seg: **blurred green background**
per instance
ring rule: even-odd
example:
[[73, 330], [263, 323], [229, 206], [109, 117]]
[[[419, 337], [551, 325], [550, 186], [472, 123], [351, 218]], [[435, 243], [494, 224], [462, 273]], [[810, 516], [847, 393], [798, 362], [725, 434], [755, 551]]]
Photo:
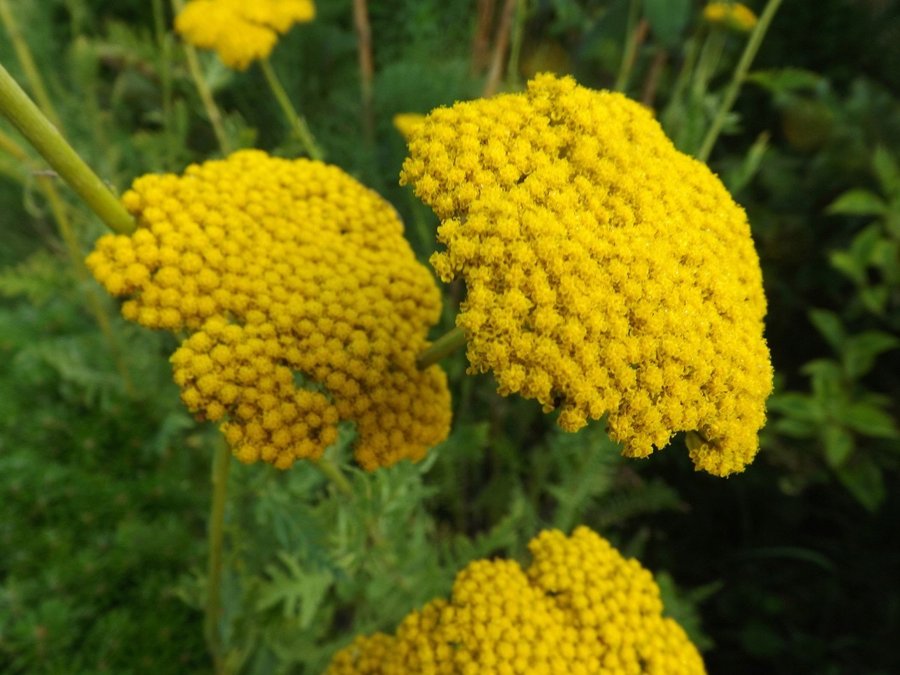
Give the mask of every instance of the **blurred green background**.
[[[900, 549], [895, 531], [900, 518], [900, 90], [900, 3], [895, 0], [785, 0], [709, 162], [749, 213], [770, 299], [766, 331], [778, 377], [760, 455], [745, 473], [724, 480], [693, 472], [681, 438], [646, 461], [623, 460], [598, 423], [573, 436], [561, 433], [533, 402], [497, 397], [490, 377], [466, 377], [461, 353], [447, 361], [454, 394], [454, 433], [422, 463], [364, 474], [349, 465], [350, 430], [332, 452], [347, 468], [356, 496], [341, 499], [319, 474], [300, 464], [285, 474], [268, 467], [234, 465], [227, 515], [224, 638], [235, 673], [317, 673], [358, 632], [392, 629], [409, 610], [450, 589], [455, 571], [474, 558], [500, 554], [525, 559], [525, 543], [542, 528], [589, 525], [655, 572], [668, 610], [688, 629], [713, 673], [801, 673], [886, 675], [900, 672]], [[176, 338], [128, 324], [72, 257], [88, 251], [103, 227], [58, 183], [75, 240], [60, 237], [40, 159], [3, 123], [15, 147], [0, 146], [0, 671], [11, 673], [205, 673], [212, 669], [201, 637], [209, 467], [214, 430], [193, 420], [182, 407], [166, 361]], [[424, 261], [434, 246], [435, 217], [396, 181], [406, 146], [391, 117], [481, 95], [502, 2], [394, 0], [369, 3], [375, 73], [370, 111], [362, 103], [351, 1], [320, 0], [316, 21], [296, 27], [279, 42], [272, 61], [328, 157], [392, 201], [406, 220], [410, 242]], [[175, 171], [219, 153], [171, 25], [171, 7], [158, 0], [4, 2], [32, 52], [67, 137], [98, 173], [120, 191], [142, 172]], [[652, 108], [680, 149], [695, 153], [748, 36], [703, 23], [701, 3], [688, 0], [530, 0], [519, 5], [513, 23], [513, 60], [500, 89], [514, 90], [536, 71], [572, 73], [587, 87], [623, 87]], [[233, 140], [287, 156], [298, 152], [257, 69], [235, 74], [205, 53], [201, 62]], [[26, 82], [8, 31], [0, 31], [0, 62]], [[478, 46], [478, 8], [494, 5], [486, 49]], [[459, 289], [449, 288], [443, 326], [451, 326]], [[621, 68], [628, 37], [638, 35], [629, 72]]]

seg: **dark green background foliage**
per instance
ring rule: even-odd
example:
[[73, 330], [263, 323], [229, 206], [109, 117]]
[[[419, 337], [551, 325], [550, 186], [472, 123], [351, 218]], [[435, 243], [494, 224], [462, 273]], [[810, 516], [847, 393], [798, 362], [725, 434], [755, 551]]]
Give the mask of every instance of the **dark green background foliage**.
[[[404, 614], [451, 587], [454, 573], [470, 559], [502, 554], [527, 561], [526, 542], [542, 528], [588, 524], [655, 571], [672, 613], [702, 648], [711, 673], [900, 673], [900, 552], [890, 526], [900, 521], [900, 444], [897, 423], [900, 382], [900, 70], [900, 4], [896, 0], [801, 2], [784, 2], [710, 162], [749, 212], [770, 298], [767, 333], [778, 378], [759, 458], [744, 474], [724, 480], [693, 472], [680, 436], [666, 450], [643, 462], [622, 460], [598, 423], [576, 435], [561, 434], [533, 402], [497, 397], [490, 377], [466, 377], [464, 355], [448, 358], [455, 410], [453, 435], [422, 463], [366, 474], [351, 467], [351, 427], [329, 452], [350, 476], [355, 496], [346, 499], [308, 465], [287, 472], [234, 464], [226, 523], [223, 636], [232, 668], [247, 673], [315, 673], [356, 633], [392, 629]], [[111, 301], [67, 257], [37, 180], [41, 161], [22, 162], [0, 151], [0, 671], [12, 673], [191, 673], [211, 670], [202, 636], [209, 459], [217, 435], [183, 411], [166, 360], [176, 339], [123, 323]], [[406, 149], [390, 118], [481, 94], [485, 71], [472, 68], [475, 1], [397, 0], [370, 2], [375, 66], [372, 136], [367, 135], [361, 112], [356, 45], [350, 1], [321, 0], [316, 22], [295, 28], [278, 44], [273, 61], [329, 158], [393, 201], [408, 225], [410, 241], [424, 261], [434, 246], [435, 217], [396, 181]], [[176, 170], [219, 153], [176, 38], [155, 28], [162, 2], [82, 0], [11, 3], [72, 143], [105, 180], [120, 189], [144, 171]], [[714, 56], [699, 18], [701, 2], [644, 0], [647, 29], [625, 89], [652, 106], [680, 148], [696, 152], [746, 38], [720, 33]], [[614, 85], [628, 27], [628, 0], [529, 0], [523, 17], [521, 58], [504, 83], [511, 89], [542, 68], [573, 73], [587, 86]], [[203, 63], [232, 138], [288, 157], [298, 152], [257, 69], [235, 74], [204, 53]], [[83, 252], [103, 230], [61, 184]], [[441, 330], [450, 326], [462, 289], [450, 286]], [[2, 32], [0, 61], [21, 77], [11, 45]], [[705, 70], [683, 69], [693, 50]], [[98, 328], [97, 313], [110, 319], [108, 331]]]

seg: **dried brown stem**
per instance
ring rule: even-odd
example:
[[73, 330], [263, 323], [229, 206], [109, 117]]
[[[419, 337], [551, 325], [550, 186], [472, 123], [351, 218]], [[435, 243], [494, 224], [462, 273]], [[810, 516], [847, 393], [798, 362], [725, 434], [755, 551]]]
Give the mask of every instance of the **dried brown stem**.
[[374, 140], [373, 87], [374, 66], [372, 48], [372, 39], [367, 0], [353, 0], [354, 22], [357, 37], [362, 107], [361, 112], [364, 132], [369, 143]]
[[496, 33], [491, 63], [482, 94], [485, 98], [495, 94], [502, 78], [506, 59], [507, 48], [509, 44], [510, 36], [517, 0], [505, 0], [499, 25]]
[[477, 11], [476, 28], [472, 44], [471, 67], [473, 74], [479, 74], [488, 66], [490, 35], [493, 22], [496, 4], [495, 0], [478, 0]]

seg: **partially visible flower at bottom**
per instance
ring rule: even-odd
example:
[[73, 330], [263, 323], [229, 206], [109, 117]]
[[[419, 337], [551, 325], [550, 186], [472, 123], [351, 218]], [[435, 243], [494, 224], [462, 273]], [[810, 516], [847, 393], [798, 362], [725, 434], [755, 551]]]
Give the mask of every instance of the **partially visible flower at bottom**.
[[579, 527], [569, 538], [559, 531], [544, 531], [528, 545], [534, 559], [525, 571], [513, 560], [476, 560], [458, 574], [449, 600], [437, 599], [407, 616], [393, 636], [380, 633], [359, 638], [335, 655], [325, 675], [363, 675], [414, 674], [479, 675], [486, 673], [542, 675], [623, 675], [631, 673], [653, 675], [699, 675], [706, 672], [702, 658], [682, 628], [672, 619], [663, 617], [660, 592], [650, 573], [635, 560], [623, 558], [607, 541], [586, 527]]
[[86, 264], [112, 295], [127, 297], [122, 315], [145, 326], [190, 333], [170, 359], [185, 403], [198, 416], [218, 422], [237, 458], [245, 462], [265, 461], [285, 469], [298, 459], [316, 459], [336, 439], [339, 420], [353, 420], [358, 430], [355, 459], [368, 470], [407, 458], [417, 460], [449, 434], [450, 402], [445, 373], [437, 367], [418, 370], [414, 358], [427, 346], [426, 331], [439, 319], [440, 295], [427, 269], [418, 262], [403, 235], [403, 224], [390, 204], [336, 167], [312, 161], [275, 159], [259, 151], [240, 151], [224, 159], [190, 166], [183, 175], [148, 175], [138, 179], [122, 200], [139, 225], [133, 235], [108, 235], [99, 239]]

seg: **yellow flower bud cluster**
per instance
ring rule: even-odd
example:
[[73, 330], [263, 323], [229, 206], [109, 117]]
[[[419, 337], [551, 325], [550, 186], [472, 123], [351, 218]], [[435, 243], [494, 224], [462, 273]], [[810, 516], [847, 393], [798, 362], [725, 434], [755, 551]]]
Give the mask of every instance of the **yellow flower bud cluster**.
[[190, 166], [183, 175], [150, 175], [139, 178], [122, 199], [140, 226], [131, 236], [107, 235], [99, 239], [86, 264], [111, 294], [130, 297], [121, 308], [125, 317], [148, 327], [190, 332], [171, 360], [184, 402], [192, 412], [219, 423], [237, 457], [244, 462], [266, 461], [286, 469], [298, 458], [317, 458], [336, 437], [338, 420], [355, 420], [358, 432], [355, 459], [368, 470], [407, 458], [418, 459], [449, 433], [450, 403], [445, 374], [438, 368], [416, 369], [415, 356], [427, 346], [426, 333], [440, 314], [440, 295], [428, 270], [418, 262], [403, 235], [403, 225], [391, 205], [338, 169], [315, 161], [275, 159], [260, 151], [240, 151], [223, 160]]
[[681, 627], [673, 619], [663, 617], [659, 589], [652, 577], [636, 560], [623, 558], [607, 541], [583, 526], [567, 537], [560, 531], [544, 531], [528, 545], [534, 559], [525, 571], [515, 561], [483, 560], [470, 563], [456, 578], [450, 600], [437, 599], [406, 617], [394, 636], [381, 634], [359, 637], [334, 657], [326, 675], [482, 675], [486, 673], [509, 675], [701, 675], [705, 670], [701, 657]]
[[762, 328], [766, 307], [759, 264], [746, 215], [707, 166], [677, 151], [648, 110], [621, 95], [579, 87], [573, 79], [540, 74], [523, 92], [433, 110], [412, 140], [401, 177], [442, 219], [437, 238], [447, 247], [430, 259], [443, 281], [462, 276], [468, 289], [456, 322], [466, 335], [471, 372], [494, 372], [501, 395], [517, 393], [540, 402], [547, 412], [560, 407], [559, 426], [572, 432], [607, 414], [609, 433], [630, 457], [643, 457], [666, 445], [675, 431], [695, 431], [690, 450], [695, 466], [718, 476], [742, 470], [758, 451], [758, 432], [765, 420], [765, 401], [772, 387], [772, 370]]
[[714, 25], [723, 26], [738, 32], [748, 33], [755, 27], [758, 20], [754, 12], [742, 3], [710, 2], [703, 10], [703, 18], [709, 23]]
[[224, 64], [236, 70], [245, 70], [253, 61], [267, 58], [277, 42], [279, 34], [285, 33], [296, 23], [312, 21], [315, 15], [315, 8], [312, 0], [190, 0], [175, 20], [175, 29], [189, 43], [199, 48], [215, 50]]

